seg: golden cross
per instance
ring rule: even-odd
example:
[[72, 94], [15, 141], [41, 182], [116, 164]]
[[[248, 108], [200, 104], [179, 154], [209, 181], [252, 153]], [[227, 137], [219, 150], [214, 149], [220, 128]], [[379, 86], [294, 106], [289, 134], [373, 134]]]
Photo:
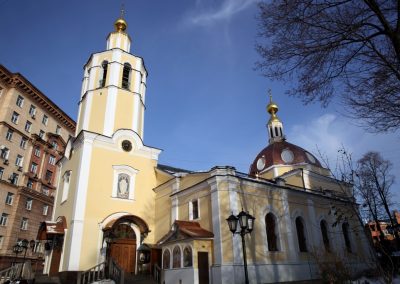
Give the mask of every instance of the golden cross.
[[121, 14], [120, 18], [123, 19], [124, 17], [125, 10], [124, 9], [124, 3], [122, 3], [121, 6]]
[[268, 92], [270, 98], [270, 102], [272, 102], [272, 92], [270, 88], [269, 87]]

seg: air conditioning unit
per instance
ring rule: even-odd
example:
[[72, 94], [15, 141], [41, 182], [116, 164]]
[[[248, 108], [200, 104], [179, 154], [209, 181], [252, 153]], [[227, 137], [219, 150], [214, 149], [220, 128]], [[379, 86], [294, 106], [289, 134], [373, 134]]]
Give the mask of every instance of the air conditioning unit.
[[4, 162], [5, 165], [8, 165], [9, 164], [9, 160], [7, 159], [5, 159]]
[[32, 114], [31, 118], [34, 119], [36, 118], [35, 114]]
[[19, 166], [18, 169], [18, 171], [22, 172], [23, 169], [22, 166]]

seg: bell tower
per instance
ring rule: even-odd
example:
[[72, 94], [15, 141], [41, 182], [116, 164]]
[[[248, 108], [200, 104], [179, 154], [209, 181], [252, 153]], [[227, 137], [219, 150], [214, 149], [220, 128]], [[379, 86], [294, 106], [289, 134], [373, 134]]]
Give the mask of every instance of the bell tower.
[[114, 24], [114, 30], [108, 35], [107, 40], [106, 50], [104, 51], [92, 54], [84, 67], [84, 74], [79, 105], [78, 124], [76, 130], [76, 136], [83, 130], [101, 134], [107, 136], [112, 136], [119, 129], [130, 129], [137, 133], [143, 141], [146, 82], [147, 74], [143, 59], [130, 53], [131, 43], [131, 39], [127, 32], [128, 23], [124, 20], [122, 11], [121, 17], [116, 20]]
[[278, 111], [278, 105], [272, 101], [272, 97], [271, 90], [268, 90], [270, 99], [269, 105], [268, 103], [267, 107], [267, 111], [270, 115], [270, 118], [267, 124], [267, 126], [269, 137], [269, 144], [271, 144], [275, 142], [279, 142], [285, 140], [285, 136], [283, 134], [283, 125], [282, 123], [276, 114]]

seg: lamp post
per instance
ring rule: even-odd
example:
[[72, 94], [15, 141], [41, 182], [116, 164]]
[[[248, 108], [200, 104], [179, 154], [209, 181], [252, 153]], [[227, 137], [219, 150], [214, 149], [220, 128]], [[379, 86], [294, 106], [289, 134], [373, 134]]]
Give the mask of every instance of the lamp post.
[[[255, 218], [251, 215], [249, 213], [245, 212], [242, 210], [237, 216], [233, 215], [233, 213], [226, 219], [228, 223], [229, 228], [233, 235], [236, 234], [240, 234], [242, 241], [242, 246], [244, 263], [245, 279], [245, 284], [249, 283], [247, 267], [247, 260], [246, 251], [245, 236], [246, 234], [250, 234], [252, 232]], [[236, 230], [239, 228], [237, 228], [238, 222], [240, 227], [240, 231]]]
[[16, 263], [18, 254], [22, 252], [23, 249], [22, 248], [18, 242], [17, 244], [13, 246], [13, 252], [15, 253], [14, 264], [15, 265]]

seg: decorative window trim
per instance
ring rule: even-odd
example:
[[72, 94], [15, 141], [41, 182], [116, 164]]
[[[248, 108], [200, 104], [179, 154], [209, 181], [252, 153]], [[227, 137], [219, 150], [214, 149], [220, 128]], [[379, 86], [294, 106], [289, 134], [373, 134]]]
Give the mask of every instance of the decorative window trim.
[[[126, 165], [113, 165], [114, 174], [113, 183], [112, 194], [111, 196], [120, 200], [134, 200], [135, 181], [138, 170]], [[124, 198], [118, 197], [118, 181], [120, 174], [124, 174], [129, 176], [129, 186], [127, 190], [128, 190], [128, 198]]]

